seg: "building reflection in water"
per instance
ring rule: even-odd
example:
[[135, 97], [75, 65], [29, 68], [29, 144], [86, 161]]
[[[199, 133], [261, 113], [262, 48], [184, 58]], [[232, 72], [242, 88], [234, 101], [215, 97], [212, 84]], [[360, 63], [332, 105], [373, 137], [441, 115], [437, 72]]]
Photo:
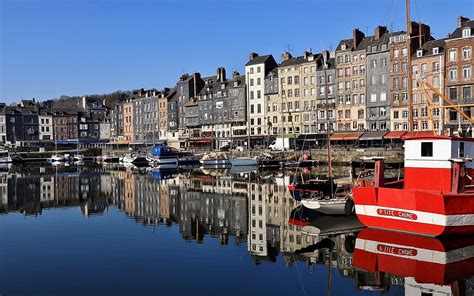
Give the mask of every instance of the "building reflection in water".
[[[220, 244], [227, 245], [231, 238], [237, 244], [245, 243], [254, 265], [281, 260], [289, 267], [299, 262], [311, 269], [317, 266], [327, 268], [329, 274], [336, 272], [345, 277], [354, 279], [356, 289], [385, 292], [392, 286], [403, 286], [410, 295], [433, 293], [452, 295], [473, 291], [473, 281], [453, 278], [452, 283], [419, 283], [414, 276], [388, 270], [382, 270], [352, 261], [360, 255], [361, 233], [355, 217], [328, 224], [347, 223], [347, 228], [326, 231], [319, 225], [313, 225], [318, 216], [301, 207], [289, 194], [286, 188], [290, 181], [290, 176], [273, 175], [262, 177], [252, 173], [232, 174], [225, 172], [213, 172], [189, 171], [177, 173], [156, 172], [152, 173], [136, 173], [121, 169], [106, 170], [99, 167], [86, 167], [80, 170], [73, 168], [34, 168], [11, 170], [10, 173], [0, 172], [0, 212], [5, 213], [17, 211], [25, 215], [41, 215], [44, 209], [60, 207], [79, 207], [86, 218], [106, 213], [109, 206], [114, 206], [138, 223], [158, 227], [168, 227], [176, 225], [184, 240], [203, 243], [207, 237], [217, 238]], [[318, 236], [307, 230], [319, 226]], [[365, 264], [371, 260], [363, 259]]]

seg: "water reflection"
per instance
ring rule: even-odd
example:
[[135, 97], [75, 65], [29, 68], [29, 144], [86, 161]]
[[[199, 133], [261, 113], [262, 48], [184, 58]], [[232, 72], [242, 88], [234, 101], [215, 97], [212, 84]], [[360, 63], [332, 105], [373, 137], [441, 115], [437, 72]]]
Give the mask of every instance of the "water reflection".
[[468, 279], [474, 274], [474, 240], [462, 238], [447, 241], [410, 236], [364, 229], [355, 217], [342, 217], [326, 216], [303, 207], [290, 196], [286, 188], [291, 180], [290, 176], [275, 174], [264, 175], [246, 172], [236, 173], [225, 171], [144, 172], [115, 167], [107, 169], [87, 166], [82, 168], [48, 167], [13, 168], [10, 172], [0, 172], [0, 213], [19, 212], [27, 216], [41, 216], [46, 209], [55, 208], [79, 207], [84, 217], [89, 218], [107, 213], [109, 207], [117, 208], [137, 223], [158, 228], [176, 225], [182, 238], [186, 241], [202, 244], [209, 238], [217, 238], [220, 245], [245, 245], [254, 265], [281, 260], [289, 267], [299, 263], [306, 266], [309, 273], [318, 265], [326, 270], [328, 281], [326, 289], [330, 292], [338, 275], [353, 282], [355, 290], [386, 292], [397, 288], [399, 293], [403, 287], [407, 295], [427, 295], [433, 293], [460, 295], [473, 293], [473, 281]]

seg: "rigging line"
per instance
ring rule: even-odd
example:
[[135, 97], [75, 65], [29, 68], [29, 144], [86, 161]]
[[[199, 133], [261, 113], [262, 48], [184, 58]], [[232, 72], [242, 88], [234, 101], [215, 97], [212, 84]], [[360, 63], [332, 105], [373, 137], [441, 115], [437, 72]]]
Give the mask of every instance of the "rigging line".
[[[304, 295], [307, 296], [307, 293], [304, 286], [299, 270], [297, 264], [296, 255], [295, 257], [294, 251], [292, 254], [293, 260], [295, 263], [295, 269], [297, 272], [298, 277], [300, 284], [302, 290]], [[302, 214], [303, 209], [301, 208], [296, 210], [293, 217], [296, 217], [297, 212], [302, 218], [303, 212]], [[290, 217], [292, 217], [291, 215], [290, 213]]]

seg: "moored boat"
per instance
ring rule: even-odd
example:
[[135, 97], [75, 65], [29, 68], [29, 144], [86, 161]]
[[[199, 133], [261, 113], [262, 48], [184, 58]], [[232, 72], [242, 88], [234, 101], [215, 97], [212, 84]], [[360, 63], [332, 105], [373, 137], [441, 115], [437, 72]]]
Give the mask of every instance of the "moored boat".
[[[468, 236], [454, 237], [437, 239], [424, 236], [373, 229], [363, 229], [357, 236], [352, 266], [372, 272], [386, 272], [409, 279], [411, 287], [424, 288], [418, 284], [449, 285], [454, 282], [474, 275], [474, 236]], [[406, 295], [414, 295], [409, 293]]]
[[5, 149], [0, 149], [0, 163], [12, 163], [13, 161], [9, 154], [9, 151]]
[[353, 196], [357, 215], [361, 222], [370, 227], [435, 236], [464, 233], [474, 233], [474, 183], [472, 179], [474, 175], [474, 165], [471, 158], [474, 154], [474, 139], [466, 138], [442, 136], [426, 136], [424, 137], [413, 137], [405, 139], [404, 179], [398, 182], [384, 183], [384, 167], [382, 158], [375, 158], [375, 172], [373, 186], [358, 187], [353, 189]]
[[257, 160], [256, 158], [246, 157], [239, 157], [237, 158], [232, 158], [229, 160], [232, 166], [257, 166], [258, 164]]

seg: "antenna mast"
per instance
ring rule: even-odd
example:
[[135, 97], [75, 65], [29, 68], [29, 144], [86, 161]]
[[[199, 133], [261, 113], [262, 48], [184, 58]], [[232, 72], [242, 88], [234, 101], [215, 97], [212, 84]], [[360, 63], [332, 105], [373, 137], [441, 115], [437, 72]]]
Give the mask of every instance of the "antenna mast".
[[[410, 9], [410, 0], [406, 0], [406, 16], [407, 38], [406, 42], [407, 46], [407, 64], [408, 68], [407, 71], [407, 75], [408, 99], [409, 105], [408, 109], [409, 121], [409, 132], [412, 137], [413, 133], [413, 111], [412, 88], [412, 76], [411, 53], [411, 36], [412, 32], [411, 32]], [[422, 32], [418, 32], [419, 34]]]

